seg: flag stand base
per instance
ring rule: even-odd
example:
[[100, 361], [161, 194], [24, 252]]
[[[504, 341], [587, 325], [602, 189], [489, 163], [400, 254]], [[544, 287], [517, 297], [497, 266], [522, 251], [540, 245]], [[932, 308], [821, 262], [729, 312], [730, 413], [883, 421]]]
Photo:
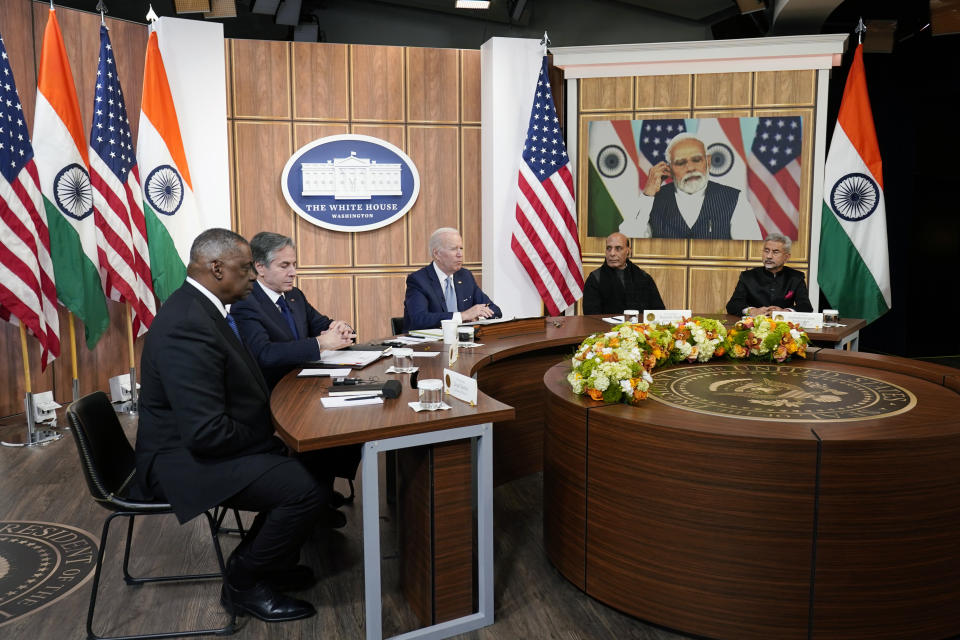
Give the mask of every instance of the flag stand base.
[[19, 438], [15, 437], [10, 441], [1, 441], [0, 445], [7, 447], [26, 447], [43, 446], [49, 444], [62, 438], [63, 434], [53, 430], [45, 429], [37, 429], [29, 433], [23, 435]]

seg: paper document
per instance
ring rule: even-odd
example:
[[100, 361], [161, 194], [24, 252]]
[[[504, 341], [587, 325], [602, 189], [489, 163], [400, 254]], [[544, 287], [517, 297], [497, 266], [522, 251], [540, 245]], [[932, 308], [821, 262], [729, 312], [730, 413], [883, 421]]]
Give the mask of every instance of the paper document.
[[333, 377], [348, 376], [351, 370], [348, 368], [328, 369], [306, 368], [299, 373], [297, 377], [314, 377], [329, 376]]
[[440, 355], [440, 351], [430, 352], [415, 352], [411, 355], [414, 357], [419, 357], [430, 358], [435, 357]]
[[324, 408], [328, 408], [351, 407], [374, 404], [383, 404], [383, 397], [345, 396], [337, 396], [333, 397], [322, 397], [321, 402]]
[[320, 362], [326, 365], [330, 365], [352, 367], [363, 367], [379, 359], [385, 353], [381, 351], [338, 351], [326, 350], [321, 353]]
[[440, 338], [431, 337], [410, 336], [397, 336], [390, 341], [400, 343], [406, 345], [413, 345], [436, 341]]

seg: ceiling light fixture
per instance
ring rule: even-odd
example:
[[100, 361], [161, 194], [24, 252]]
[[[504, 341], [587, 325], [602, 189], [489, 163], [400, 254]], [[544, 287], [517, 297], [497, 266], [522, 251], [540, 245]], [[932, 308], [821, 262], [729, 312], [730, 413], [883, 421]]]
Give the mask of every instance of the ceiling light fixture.
[[461, 9], [488, 9], [490, 5], [490, 0], [456, 0], [455, 7]]

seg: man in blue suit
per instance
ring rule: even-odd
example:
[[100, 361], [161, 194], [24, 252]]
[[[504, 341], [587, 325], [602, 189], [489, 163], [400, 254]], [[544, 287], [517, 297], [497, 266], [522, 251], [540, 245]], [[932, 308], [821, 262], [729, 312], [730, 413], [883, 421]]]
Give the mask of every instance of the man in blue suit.
[[294, 286], [297, 269], [296, 251], [291, 238], [280, 234], [261, 232], [254, 236], [250, 243], [257, 279], [249, 296], [231, 306], [230, 314], [236, 319], [244, 343], [257, 361], [270, 388], [274, 387], [284, 375], [303, 364], [319, 360], [323, 350], [335, 350], [350, 345], [355, 335], [349, 324], [341, 320], [333, 320], [317, 311], [306, 299], [302, 291]]
[[463, 243], [459, 232], [453, 228], [446, 227], [435, 230], [430, 238], [429, 247], [434, 262], [408, 275], [406, 282], [406, 291], [404, 305], [404, 331], [439, 327], [442, 320], [453, 319], [459, 322], [469, 322], [480, 319], [502, 317], [501, 311], [480, 288], [469, 270], [462, 268], [463, 258]]
[[[284, 375], [306, 363], [319, 360], [322, 351], [339, 349], [351, 344], [356, 335], [345, 321], [331, 319], [320, 313], [307, 301], [303, 292], [294, 286], [297, 262], [295, 248], [291, 238], [277, 233], [260, 232], [249, 242], [257, 278], [250, 294], [231, 306], [230, 314], [235, 320], [244, 343], [258, 364], [271, 391]], [[350, 500], [332, 489], [335, 476], [353, 480], [361, 457], [361, 449], [359, 445], [338, 447], [299, 455], [321, 486], [329, 491], [331, 510], [321, 514], [321, 522], [333, 527], [343, 526], [346, 521], [342, 513], [335, 510]]]

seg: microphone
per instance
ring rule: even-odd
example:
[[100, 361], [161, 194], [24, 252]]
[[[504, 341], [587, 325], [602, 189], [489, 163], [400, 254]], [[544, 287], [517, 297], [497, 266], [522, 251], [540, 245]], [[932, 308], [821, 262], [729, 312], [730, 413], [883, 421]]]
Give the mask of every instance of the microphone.
[[397, 380], [392, 379], [382, 383], [382, 395], [386, 398], [392, 399], [399, 397], [402, 391], [402, 384]]

